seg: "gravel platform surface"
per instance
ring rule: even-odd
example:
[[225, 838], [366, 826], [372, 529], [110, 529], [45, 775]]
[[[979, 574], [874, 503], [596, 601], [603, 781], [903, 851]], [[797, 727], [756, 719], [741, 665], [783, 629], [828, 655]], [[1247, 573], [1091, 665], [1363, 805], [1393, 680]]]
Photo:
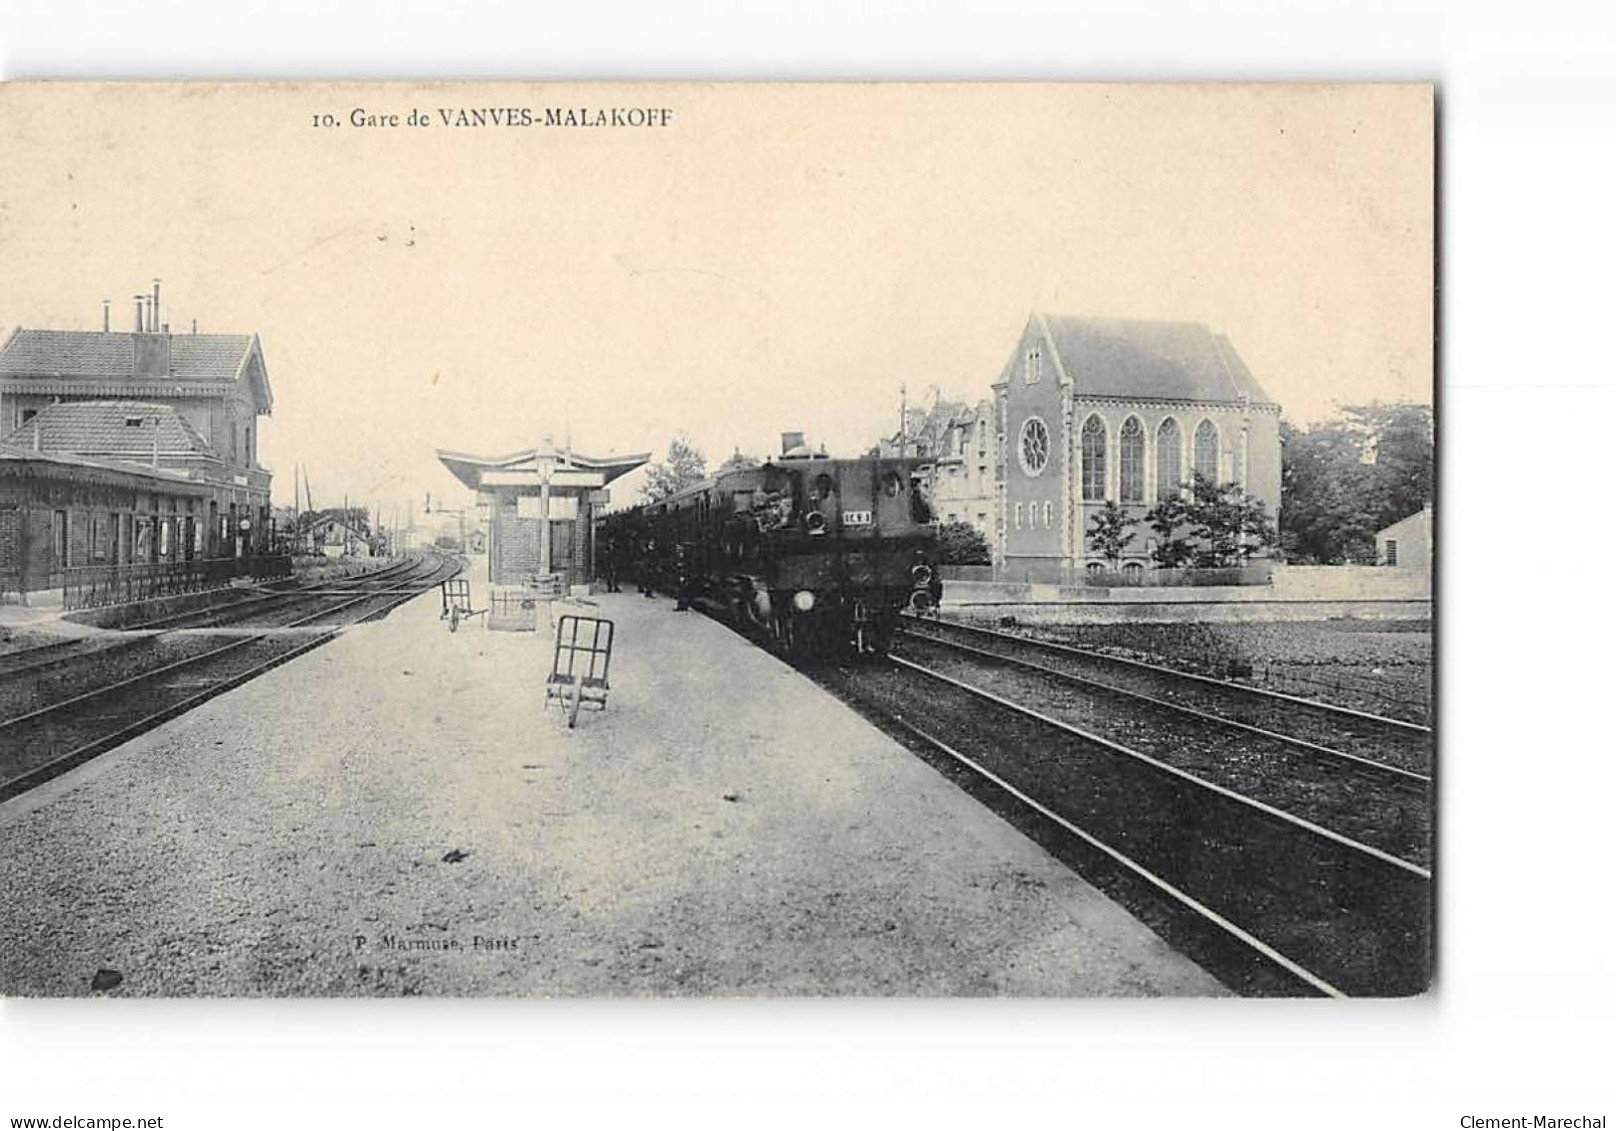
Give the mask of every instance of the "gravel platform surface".
[[449, 634], [432, 593], [0, 808], [0, 992], [16, 995], [1202, 995], [1228, 992], [1115, 904], [813, 684], [716, 623], [631, 594], [594, 597], [620, 629], [607, 712], [584, 711], [574, 732], [540, 702], [551, 650], [548, 634], [487, 632], [477, 620]]

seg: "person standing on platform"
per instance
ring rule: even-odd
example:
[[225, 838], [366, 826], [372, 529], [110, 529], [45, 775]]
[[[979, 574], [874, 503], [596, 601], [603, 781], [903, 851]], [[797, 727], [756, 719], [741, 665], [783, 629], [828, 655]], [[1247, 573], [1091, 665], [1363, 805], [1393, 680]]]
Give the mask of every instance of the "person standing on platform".
[[658, 547], [654, 538], [647, 537], [642, 545], [638, 565], [638, 585], [640, 593], [649, 599], [655, 597], [654, 584]]
[[620, 591], [618, 583], [618, 565], [619, 553], [615, 536], [610, 536], [605, 540], [602, 550], [602, 573], [609, 593], [615, 593]]

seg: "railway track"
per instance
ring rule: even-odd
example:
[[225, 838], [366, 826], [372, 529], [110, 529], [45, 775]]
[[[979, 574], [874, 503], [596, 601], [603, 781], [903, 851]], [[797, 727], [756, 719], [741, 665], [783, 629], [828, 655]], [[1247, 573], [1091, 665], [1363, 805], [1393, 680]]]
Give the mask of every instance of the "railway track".
[[1289, 743], [1311, 743], [1321, 754], [1331, 751], [1398, 768], [1428, 779], [1432, 773], [1432, 730], [1427, 726], [1086, 649], [975, 626], [930, 618], [905, 617], [903, 634], [959, 642], [1009, 659], [1024, 660], [1116, 691], [1130, 693], [1282, 738]]
[[1403, 768], [1220, 717], [1153, 697], [1110, 687], [1022, 658], [1008, 657], [960, 642], [910, 634], [897, 640], [901, 657], [1014, 702], [1028, 704], [1095, 739], [1112, 741], [1388, 855], [1422, 871], [1430, 869], [1430, 777]]
[[143, 637], [153, 646], [141, 655], [93, 653], [85, 661], [98, 667], [79, 680], [55, 680], [44, 685], [43, 701], [0, 719], [0, 800], [22, 793], [131, 738], [334, 638], [345, 625], [376, 618], [429, 589], [461, 568], [459, 561], [434, 555], [408, 563], [408, 568], [371, 576], [353, 591], [302, 593], [305, 603], [317, 597], [318, 608], [272, 626], [255, 625], [231, 631], [170, 629]]
[[[137, 647], [159, 633], [184, 626], [187, 621], [197, 617], [196, 623], [222, 625], [249, 619], [271, 602], [295, 601], [308, 596], [308, 586], [268, 591], [249, 590], [232, 600], [210, 607], [132, 623], [116, 630], [65, 640], [0, 657], [0, 680], [21, 680], [86, 658]], [[415, 562], [407, 561], [347, 577], [322, 588], [336, 590], [385, 581], [408, 571]]]
[[1419, 992], [1428, 983], [1431, 898], [1429, 868], [1170, 760], [1112, 740], [1026, 703], [901, 656], [883, 664], [819, 673], [835, 692], [904, 737], [1002, 812], [1040, 823], [1045, 844], [1147, 919], [1171, 940], [1238, 990], [1256, 995], [1310, 993], [1332, 996], [1392, 996]]

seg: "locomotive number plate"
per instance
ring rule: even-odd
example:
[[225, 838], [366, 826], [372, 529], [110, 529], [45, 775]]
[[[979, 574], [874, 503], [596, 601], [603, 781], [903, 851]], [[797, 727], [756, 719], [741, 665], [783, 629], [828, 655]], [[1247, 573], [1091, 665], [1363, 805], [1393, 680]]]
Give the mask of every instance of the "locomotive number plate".
[[845, 510], [840, 513], [843, 526], [869, 526], [872, 521], [872, 512], [868, 510]]

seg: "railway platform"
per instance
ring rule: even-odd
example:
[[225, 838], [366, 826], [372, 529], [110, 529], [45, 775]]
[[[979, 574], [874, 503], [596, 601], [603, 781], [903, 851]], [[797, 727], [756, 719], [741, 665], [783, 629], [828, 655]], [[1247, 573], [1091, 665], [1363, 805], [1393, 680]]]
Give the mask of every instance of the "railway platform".
[[594, 608], [557, 606], [617, 622], [608, 709], [583, 712], [575, 729], [542, 704], [553, 644], [548, 633], [491, 632], [475, 620], [450, 634], [433, 591], [0, 807], [0, 881], [12, 910], [0, 925], [0, 993], [25, 995], [602, 996], [675, 995], [1208, 995], [1227, 991], [1121, 908], [820, 688], [716, 622], [631, 593], [594, 596]]

